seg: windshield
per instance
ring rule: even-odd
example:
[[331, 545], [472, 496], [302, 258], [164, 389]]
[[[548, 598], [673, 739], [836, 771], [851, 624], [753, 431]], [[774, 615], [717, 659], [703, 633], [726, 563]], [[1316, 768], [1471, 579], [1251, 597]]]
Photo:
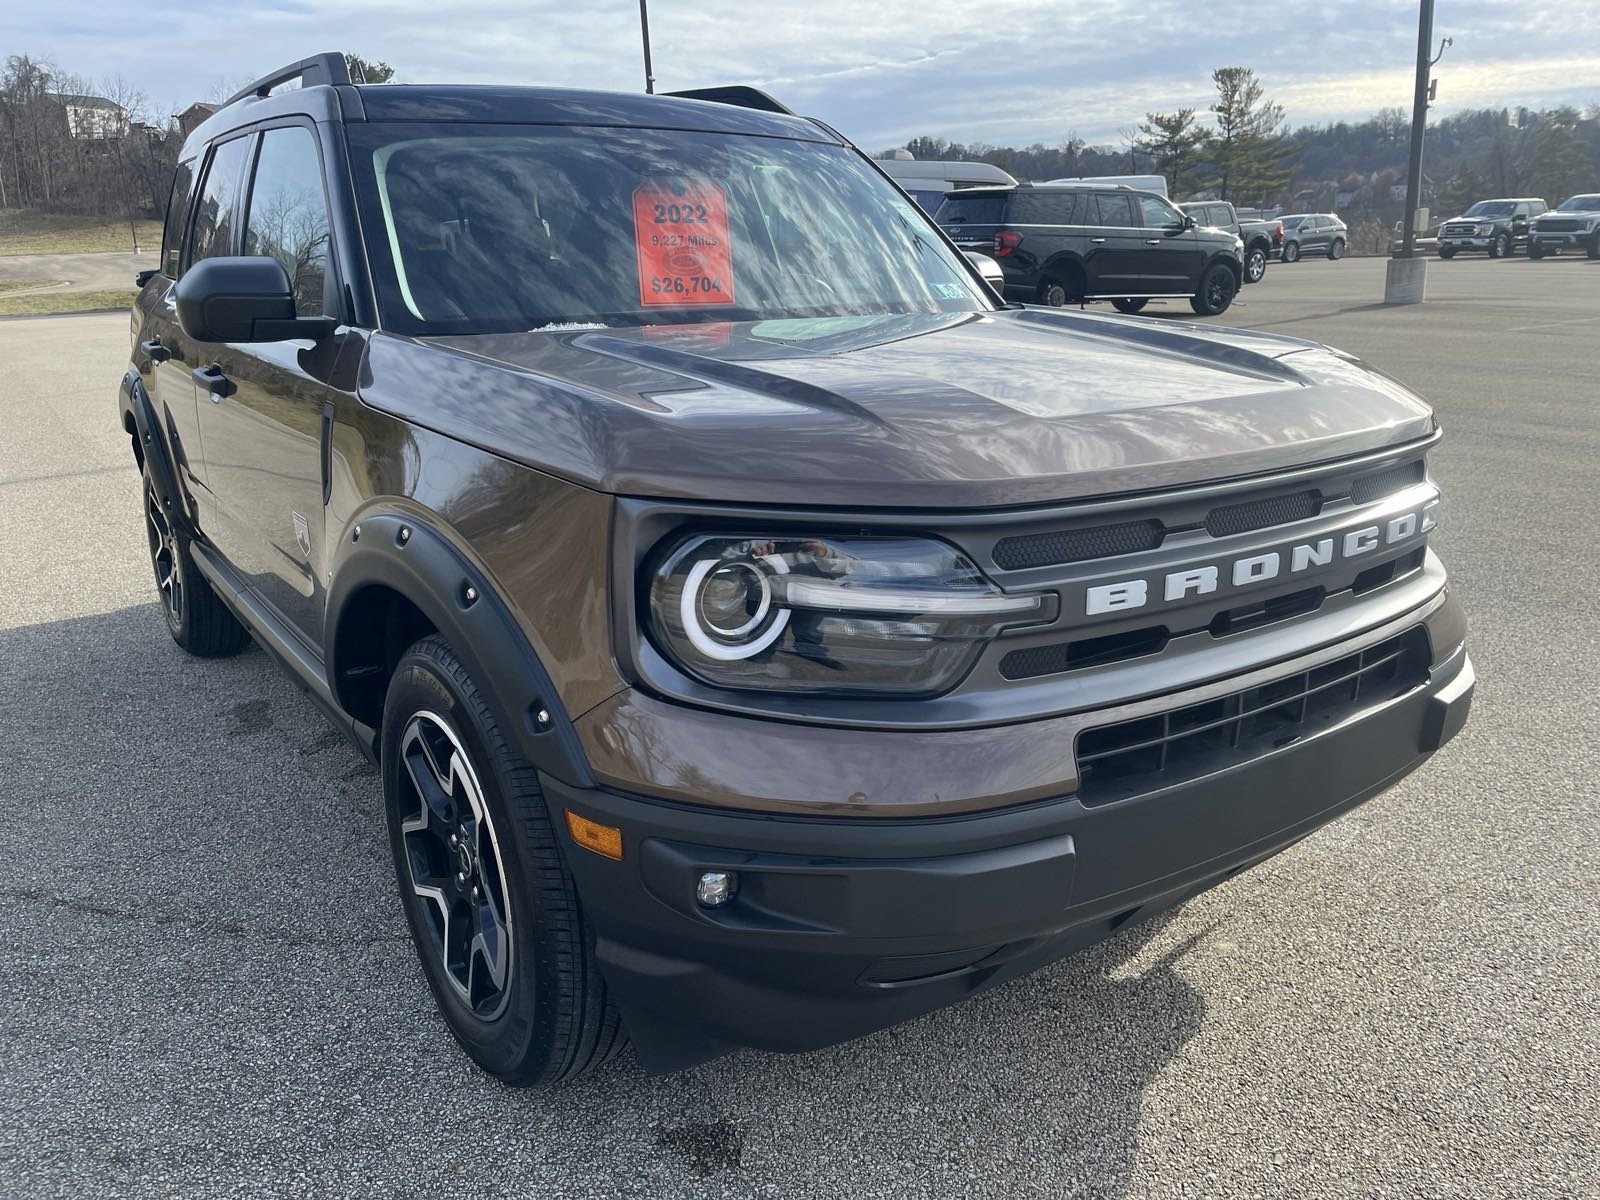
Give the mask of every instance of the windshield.
[[990, 225], [1002, 223], [1005, 219], [1005, 206], [1010, 193], [991, 193], [969, 195], [953, 194], [944, 197], [936, 212], [936, 221], [942, 225]]
[[1515, 206], [1510, 202], [1486, 202], [1474, 203], [1463, 215], [1470, 217], [1498, 217], [1511, 215]]
[[766, 137], [627, 128], [377, 124], [349, 126], [353, 163], [384, 327], [415, 334], [497, 332], [576, 324], [619, 326], [709, 321], [985, 311], [991, 308], [969, 270], [912, 204], [853, 151], [836, 145]]
[[1584, 194], [1570, 197], [1559, 205], [1558, 211], [1568, 212], [1579, 211], [1600, 211], [1600, 194]]

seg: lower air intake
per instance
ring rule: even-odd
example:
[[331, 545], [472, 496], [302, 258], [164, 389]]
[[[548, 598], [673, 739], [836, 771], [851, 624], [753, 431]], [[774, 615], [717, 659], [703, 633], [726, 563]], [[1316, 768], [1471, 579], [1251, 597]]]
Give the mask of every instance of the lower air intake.
[[1081, 803], [1090, 805], [1107, 803], [1183, 782], [1265, 754], [1333, 727], [1353, 714], [1404, 694], [1426, 680], [1430, 656], [1426, 632], [1419, 627], [1375, 646], [1294, 675], [1210, 701], [1082, 732], [1076, 741]]

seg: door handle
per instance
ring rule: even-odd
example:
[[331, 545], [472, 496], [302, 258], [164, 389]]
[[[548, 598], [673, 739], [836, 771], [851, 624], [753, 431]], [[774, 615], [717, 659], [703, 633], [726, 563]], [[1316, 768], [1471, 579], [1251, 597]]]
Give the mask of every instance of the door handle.
[[159, 339], [152, 339], [139, 342], [139, 350], [154, 363], [158, 364], [169, 360], [172, 356], [172, 352], [167, 348], [163, 346]]
[[1161, 239], [1147, 239], [1145, 243], [1147, 245], [1158, 245], [1162, 244]]
[[214, 363], [207, 366], [195, 368], [191, 373], [194, 381], [208, 390], [211, 400], [215, 403], [235, 392], [237, 387], [223, 372], [219, 364]]
[[1091, 244], [1103, 244], [1108, 240], [1104, 237], [1091, 237], [1089, 240]]

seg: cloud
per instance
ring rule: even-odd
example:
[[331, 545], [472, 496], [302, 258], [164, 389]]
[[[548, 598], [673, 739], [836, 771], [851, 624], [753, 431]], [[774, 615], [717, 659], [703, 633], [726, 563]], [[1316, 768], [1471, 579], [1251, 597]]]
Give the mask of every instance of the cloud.
[[[967, 142], [1057, 142], [1069, 134], [1112, 143], [1149, 110], [1207, 106], [1214, 66], [1251, 65], [1294, 124], [1363, 117], [1382, 105], [1409, 107], [1416, 41], [1415, 6], [1395, 0], [1248, 0], [1198, 7], [1190, 0], [988, 0], [981, 6], [909, 0], [814, 0], [792, 6], [735, 0], [655, 0], [651, 15], [656, 75], [663, 90], [730, 82], [754, 82], [875, 150], [927, 133]], [[316, 50], [337, 46], [393, 63], [404, 80], [521, 83], [637, 90], [642, 82], [636, 0], [597, 0], [579, 5], [538, 0], [279, 0], [271, 6], [237, 6], [217, 0], [142, 0], [138, 22], [108, 19], [100, 0], [64, 0], [49, 5], [11, 6], [6, 46], [95, 79], [119, 74], [148, 94], [161, 114]], [[1559, 6], [1512, 6], [1493, 0], [1454, 0], [1436, 31], [1456, 41], [1439, 68], [1442, 113], [1466, 106], [1600, 102], [1600, 58], [1570, 36], [1573, 29], [1600, 29], [1600, 0], [1563, 0]]]

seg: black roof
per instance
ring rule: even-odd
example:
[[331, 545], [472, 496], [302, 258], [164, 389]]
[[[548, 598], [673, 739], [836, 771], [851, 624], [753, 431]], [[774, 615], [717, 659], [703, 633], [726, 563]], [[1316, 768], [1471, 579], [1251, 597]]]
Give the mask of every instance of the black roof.
[[[833, 143], [840, 140], [834, 132], [811, 119], [749, 106], [748, 99], [719, 101], [637, 93], [609, 92], [541, 86], [319, 83], [263, 96], [248, 88], [192, 132], [184, 147], [184, 157], [231, 130], [269, 118], [300, 113], [317, 120], [357, 122], [446, 122], [643, 127], [795, 138]], [[747, 98], [749, 89], [709, 89]]]

